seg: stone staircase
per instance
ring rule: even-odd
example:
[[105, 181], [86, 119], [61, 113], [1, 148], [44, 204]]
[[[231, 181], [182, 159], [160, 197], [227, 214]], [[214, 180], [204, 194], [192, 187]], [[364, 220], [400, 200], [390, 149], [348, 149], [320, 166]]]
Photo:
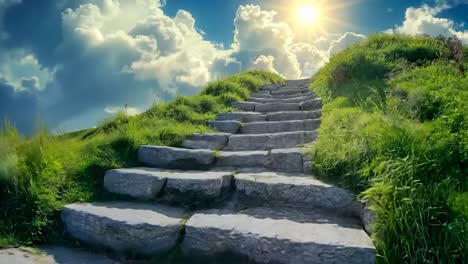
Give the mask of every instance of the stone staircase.
[[[277, 84], [265, 86], [245, 102], [237, 102], [232, 105], [240, 111], [219, 114], [209, 125], [221, 132], [208, 134], [194, 134], [183, 142], [180, 148], [157, 146], [140, 146], [138, 159], [148, 167], [109, 170], [105, 175], [104, 186], [108, 191], [129, 197], [128, 201], [119, 202], [74, 204], [66, 206], [61, 214], [67, 232], [76, 239], [90, 245], [106, 248], [121, 253], [133, 253], [145, 255], [158, 255], [175, 248], [181, 249], [181, 255], [187, 257], [185, 263], [199, 263], [194, 260], [202, 258], [205, 263], [375, 263], [375, 249], [369, 237], [363, 230], [361, 215], [362, 207], [348, 191], [326, 184], [311, 177], [312, 159], [306, 155], [302, 146], [313, 142], [317, 137], [317, 129], [320, 123], [322, 101], [308, 88], [309, 80], [290, 80], [283, 85]], [[242, 256], [243, 261], [228, 257], [220, 261], [213, 261], [224, 255]]]

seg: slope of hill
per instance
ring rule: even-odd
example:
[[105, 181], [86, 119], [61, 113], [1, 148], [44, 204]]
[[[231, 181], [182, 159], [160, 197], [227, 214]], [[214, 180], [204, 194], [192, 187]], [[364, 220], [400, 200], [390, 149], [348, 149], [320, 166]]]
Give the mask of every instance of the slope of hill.
[[51, 136], [45, 131], [41, 131], [31, 138], [22, 138], [15, 129], [7, 124], [0, 134], [0, 247], [22, 244], [41, 243], [61, 240], [63, 235], [60, 220], [60, 211], [65, 204], [80, 201], [100, 200], [106, 198], [110, 199], [114, 197], [102, 190], [102, 179], [106, 170], [114, 168], [131, 166], [137, 163], [136, 149], [143, 144], [177, 146], [190, 134], [211, 131], [206, 125], [206, 121], [212, 119], [220, 112], [230, 110], [232, 102], [244, 100], [253, 92], [270, 83], [281, 83], [285, 81], [277, 75], [256, 70], [235, 75], [223, 80], [208, 84], [199, 95], [188, 97], [179, 97], [173, 102], [158, 104], [143, 114], [133, 117], [128, 117], [121, 113], [115, 118], [104, 123], [97, 128], [63, 135], [57, 137]]
[[319, 138], [314, 151], [314, 167], [316, 176], [352, 189], [369, 203], [376, 216], [373, 235], [381, 263], [466, 263], [468, 259], [468, 92], [468, 77], [462, 73], [463, 65], [467, 68], [467, 61], [460, 59], [461, 46], [440, 38], [377, 35], [370, 37], [365, 43], [355, 45], [336, 55], [313, 79], [311, 86], [325, 101], [323, 119]]

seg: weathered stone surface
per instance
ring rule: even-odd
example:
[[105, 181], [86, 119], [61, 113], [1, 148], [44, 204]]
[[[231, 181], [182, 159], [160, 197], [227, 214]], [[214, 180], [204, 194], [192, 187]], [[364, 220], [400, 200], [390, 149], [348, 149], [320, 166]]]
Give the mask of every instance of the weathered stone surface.
[[232, 135], [229, 140], [228, 145], [223, 149], [227, 151], [260, 150], [268, 150], [276, 148], [289, 148], [304, 144], [315, 140], [317, 133], [316, 131], [308, 131], [306, 132], [301, 131], [297, 132], [285, 132], [281, 133], [261, 134], [246, 134]]
[[150, 146], [144, 145], [139, 148], [139, 161], [145, 164], [157, 167], [164, 168], [189, 169], [199, 169], [211, 165], [214, 161], [214, 151], [205, 149], [198, 149], [194, 150], [190, 149], [177, 148], [160, 146]]
[[327, 263], [369, 264], [375, 262], [375, 250], [370, 239], [353, 220], [345, 219], [338, 219], [321, 214], [311, 212], [307, 213], [292, 209], [271, 208], [255, 208], [238, 213], [234, 213], [214, 211], [196, 214], [191, 217], [186, 224], [185, 238], [182, 244], [182, 249], [185, 254], [208, 256], [230, 252], [249, 257], [251, 261], [262, 263], [279, 263], [283, 264], [292, 263], [296, 264]]
[[232, 121], [208, 121], [208, 126], [219, 131], [227, 133], [231, 133], [233, 134], [237, 133], [241, 125], [242, 124], [238, 121], [234, 121], [230, 120]]
[[13, 248], [0, 250], [0, 264], [119, 264], [120, 262], [110, 259], [104, 255], [102, 255], [90, 252], [83, 249], [77, 248], [58, 246], [42, 246], [37, 249], [23, 248]]
[[291, 98], [282, 99], [268, 98], [253, 98], [247, 99], [248, 101], [260, 103], [299, 103], [314, 99], [317, 97], [313, 96], [312, 96], [308, 95], [310, 96], [302, 96]]
[[286, 80], [285, 85], [306, 85], [308, 86], [310, 84], [311, 80], [310, 78], [305, 78], [307, 79], [291, 80]]
[[355, 215], [355, 211], [357, 204], [352, 194], [345, 190], [322, 182], [309, 177], [275, 176], [270, 176], [267, 174], [246, 174], [240, 173], [235, 176], [235, 183], [237, 191], [246, 198], [246, 202], [254, 204], [262, 204], [266, 203], [274, 205], [285, 205], [304, 208], [318, 209], [322, 209], [343, 215]]
[[318, 128], [320, 124], [320, 119], [314, 119], [310, 120], [303, 120], [281, 121], [277, 121], [255, 122], [247, 123], [242, 126], [240, 132], [242, 134], [255, 134], [276, 133], [285, 132], [306, 131], [310, 131], [314, 130]]
[[274, 90], [280, 89], [283, 85], [281, 84], [270, 84], [272, 85], [267, 85], [261, 88], [263, 89], [259, 91], [269, 91], [267, 92]]
[[317, 110], [322, 108], [322, 102], [320, 98], [315, 99], [311, 100], [301, 103], [300, 108], [300, 109], [304, 111], [313, 110]]
[[304, 90], [300, 89], [286, 88], [288, 89], [282, 89], [271, 91], [271, 95], [287, 95], [298, 94], [302, 94]]
[[300, 107], [300, 103], [264, 103], [266, 104], [258, 103], [254, 103], [256, 104], [255, 109], [256, 112], [269, 112], [288, 111], [298, 111]]
[[[270, 92], [267, 88], [266, 86], [265, 88], [256, 92], [257, 93], [261, 94], [265, 94], [269, 95], [270, 93]], [[271, 89], [273, 89], [272, 87]]]
[[233, 107], [242, 111], [255, 111], [255, 103], [249, 102], [234, 102], [233, 104], [232, 102], [232, 107]]
[[284, 99], [295, 98], [303, 96], [318, 96], [312, 91], [308, 91], [306, 92], [301, 93], [286, 95], [271, 95], [270, 98], [275, 99]]
[[62, 220], [68, 233], [75, 238], [88, 244], [104, 247], [123, 253], [133, 252], [147, 255], [160, 253], [170, 249], [175, 245], [179, 235], [179, 231], [181, 223], [185, 214], [183, 210], [157, 205], [138, 204], [119, 202], [112, 203], [74, 204], [65, 206], [62, 212]]
[[131, 168], [125, 169], [109, 170], [104, 177], [104, 185], [107, 190], [114, 193], [120, 194], [142, 199], [152, 199], [161, 194], [168, 196], [164, 200], [170, 202], [185, 202], [186, 198], [203, 200], [219, 198], [224, 190], [230, 186], [232, 176], [230, 172], [191, 171], [166, 170], [150, 168]]
[[267, 114], [266, 120], [269, 121], [277, 121], [294, 120], [315, 119], [321, 118], [322, 113], [321, 109], [316, 111], [289, 111], [277, 112], [267, 113], [266, 116]]
[[276, 170], [285, 172], [289, 172], [302, 173], [303, 171], [303, 164], [304, 148], [289, 148], [287, 149], [272, 149], [270, 154], [271, 158], [270, 168]]
[[152, 199], [159, 193], [160, 193], [166, 181], [166, 178], [160, 176], [160, 170], [148, 168], [132, 168], [128, 169], [116, 169], [107, 171], [104, 177], [104, 187], [110, 192], [123, 195], [127, 195], [135, 198], [144, 199]]
[[268, 93], [258, 92], [256, 93], [252, 93], [250, 97], [251, 98], [270, 98], [271, 96], [269, 92]]
[[204, 149], [217, 150], [222, 148], [226, 146], [228, 139], [231, 134], [229, 133], [208, 133], [206, 134], [194, 134], [182, 142], [181, 146], [185, 148], [196, 149]]
[[255, 112], [225, 112], [227, 113], [222, 113], [217, 116], [217, 120], [220, 121], [224, 121], [233, 120], [241, 122], [246, 122], [265, 121], [266, 119], [266, 115], [261, 113]]
[[223, 172], [205, 171], [203, 172], [183, 172], [167, 173], [167, 182], [164, 189], [165, 200], [170, 202], [174, 201], [179, 202], [179, 201], [186, 204], [191, 203], [197, 203], [203, 201], [209, 201], [223, 197], [223, 193], [228, 191], [231, 185], [232, 179], [232, 172]]
[[303, 169], [302, 173], [307, 175], [311, 175], [313, 171], [313, 165], [312, 161], [306, 160], [304, 160], [303, 163]]
[[267, 167], [270, 163], [270, 157], [268, 151], [222, 151], [217, 155], [216, 166], [219, 167]]

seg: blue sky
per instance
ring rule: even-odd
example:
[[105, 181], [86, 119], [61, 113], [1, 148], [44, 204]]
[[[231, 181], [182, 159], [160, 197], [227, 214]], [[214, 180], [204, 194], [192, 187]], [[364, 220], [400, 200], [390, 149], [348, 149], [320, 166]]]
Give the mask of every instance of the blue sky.
[[[131, 114], [140, 113], [156, 102], [172, 100], [178, 95], [191, 95], [196, 93], [208, 82], [251, 68], [261, 68], [276, 72], [287, 78], [310, 77], [326, 64], [330, 56], [354, 43], [364, 41], [368, 35], [379, 32], [419, 35], [455, 35], [468, 45], [468, 32], [465, 28], [468, 11], [468, 0], [387, 1], [379, 0], [292, 0], [288, 1], [272, 0], [132, 0], [0, 0], [0, 116], [8, 118], [24, 133], [32, 133], [38, 119], [54, 132], [70, 131], [94, 126], [115, 114], [127, 104]], [[319, 16], [313, 20], [298, 19], [297, 11], [311, 5], [315, 7]]]

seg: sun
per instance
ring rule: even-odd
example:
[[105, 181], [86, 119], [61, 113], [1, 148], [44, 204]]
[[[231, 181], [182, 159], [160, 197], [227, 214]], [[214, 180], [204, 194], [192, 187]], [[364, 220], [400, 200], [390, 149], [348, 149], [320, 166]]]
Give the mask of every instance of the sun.
[[302, 5], [297, 8], [297, 18], [301, 23], [310, 24], [314, 23], [315, 22], [319, 19], [320, 14], [319, 9], [315, 6], [308, 4], [306, 5]]

